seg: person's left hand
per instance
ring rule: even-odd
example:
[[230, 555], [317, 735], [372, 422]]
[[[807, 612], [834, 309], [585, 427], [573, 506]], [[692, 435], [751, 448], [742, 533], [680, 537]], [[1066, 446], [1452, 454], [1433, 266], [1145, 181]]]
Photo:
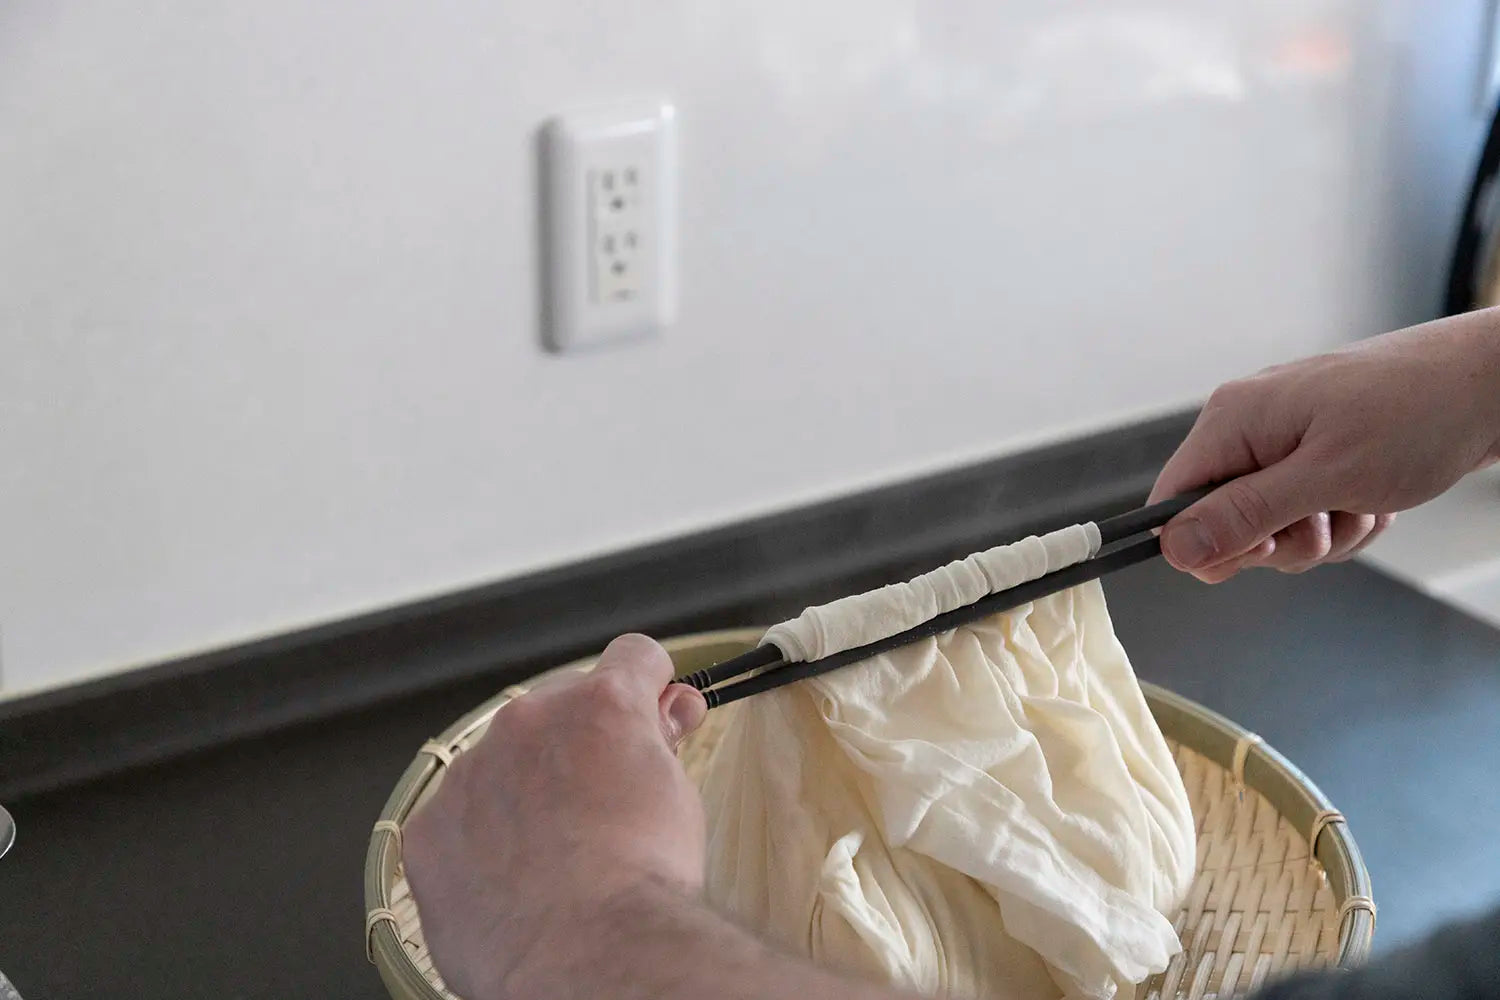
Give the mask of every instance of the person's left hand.
[[420, 911], [424, 935], [438, 969], [454, 992], [475, 999], [502, 996], [505, 980], [532, 959], [553, 961], [587, 931], [588, 920], [618, 895], [647, 880], [672, 886], [691, 896], [702, 891], [705, 857], [705, 823], [701, 799], [675, 756], [675, 746], [701, 723], [707, 707], [697, 690], [672, 682], [673, 667], [663, 647], [641, 635], [626, 635], [611, 643], [593, 671], [555, 678], [501, 707], [481, 742], [455, 759], [435, 793], [404, 825], [404, 868]]

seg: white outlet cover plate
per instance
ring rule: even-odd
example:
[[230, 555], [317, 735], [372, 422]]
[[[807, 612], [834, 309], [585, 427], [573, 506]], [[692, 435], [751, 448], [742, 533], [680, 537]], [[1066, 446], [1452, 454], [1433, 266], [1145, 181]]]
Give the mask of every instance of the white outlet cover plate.
[[[542, 133], [545, 226], [544, 273], [546, 303], [546, 344], [554, 350], [566, 352], [651, 335], [671, 325], [676, 313], [676, 206], [677, 182], [675, 110], [668, 102], [644, 101], [562, 114], [547, 123]], [[597, 221], [592, 212], [601, 171], [635, 170], [640, 191], [631, 218], [632, 232], [636, 235], [629, 295], [619, 298], [607, 294], [615, 285], [599, 283], [596, 273], [599, 257]]]

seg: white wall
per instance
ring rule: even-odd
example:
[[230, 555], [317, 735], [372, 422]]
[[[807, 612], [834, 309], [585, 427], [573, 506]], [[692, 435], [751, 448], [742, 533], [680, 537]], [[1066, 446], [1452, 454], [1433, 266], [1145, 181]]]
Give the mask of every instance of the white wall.
[[[1451, 3], [1422, 20], [1415, 0], [1150, 3], [892, 0], [605, 3], [10, 0], [0, 7], [0, 659], [7, 689], [27, 690], [522, 572], [1180, 406], [1233, 374], [1433, 310], [1459, 191], [1430, 191], [1393, 212], [1391, 196], [1435, 152], [1407, 141], [1411, 79], [1446, 73], [1419, 109], [1465, 159], [1472, 149], [1481, 2]], [[537, 348], [533, 130], [555, 110], [633, 95], [667, 95], [679, 104], [682, 148], [682, 321], [658, 341], [584, 357], [548, 357]], [[1467, 166], [1439, 168], [1446, 188]]]

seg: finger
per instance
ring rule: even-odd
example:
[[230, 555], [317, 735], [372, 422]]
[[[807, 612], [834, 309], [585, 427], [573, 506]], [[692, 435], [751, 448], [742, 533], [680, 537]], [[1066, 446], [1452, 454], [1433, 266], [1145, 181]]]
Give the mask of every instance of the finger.
[[1269, 561], [1274, 558], [1278, 544], [1276, 535], [1263, 540], [1236, 559], [1242, 568], [1250, 568], [1264, 565]]
[[1260, 467], [1233, 417], [1227, 414], [1223, 406], [1211, 400], [1200, 412], [1188, 434], [1162, 469], [1147, 502], [1155, 503], [1205, 485], [1247, 473]]
[[1230, 559], [1213, 566], [1193, 571], [1193, 575], [1202, 582], [1214, 585], [1225, 582], [1243, 570], [1258, 565], [1247, 555]]
[[1151, 503], [1210, 484], [1221, 483], [1272, 465], [1290, 456], [1299, 446], [1306, 423], [1294, 409], [1278, 403], [1273, 369], [1260, 375], [1223, 384], [1212, 393], [1200, 411], [1187, 436], [1164, 467], [1151, 494]]
[[1295, 453], [1288, 458], [1225, 484], [1172, 520], [1162, 532], [1163, 553], [1174, 567], [1188, 571], [1209, 567], [1246, 552], [1289, 525], [1322, 510], [1321, 478], [1315, 464]]
[[1364, 544], [1370, 533], [1374, 531], [1378, 520], [1376, 515], [1354, 513], [1343, 511], [1331, 512], [1331, 548], [1323, 562], [1342, 561]]
[[1220, 583], [1242, 570], [1256, 567], [1262, 565], [1274, 555], [1276, 542], [1274, 537], [1264, 540], [1246, 552], [1215, 564], [1193, 571], [1194, 576], [1206, 583]]
[[662, 732], [668, 746], [675, 752], [683, 740], [700, 726], [708, 709], [703, 695], [697, 690], [687, 685], [674, 683], [667, 686], [659, 701], [659, 714]]
[[1322, 562], [1332, 549], [1332, 521], [1329, 513], [1321, 511], [1294, 522], [1281, 530], [1274, 535], [1276, 546], [1274, 555], [1260, 565], [1286, 572], [1300, 572]]
[[674, 677], [674, 668], [670, 657], [661, 645], [644, 635], [626, 634], [613, 640], [600, 657], [591, 678], [605, 683], [617, 684], [628, 700], [643, 707], [656, 705], [663, 691]]
[[1351, 548], [1340, 555], [1331, 557], [1329, 561], [1342, 562], [1352, 559], [1376, 540], [1389, 528], [1396, 518], [1396, 513], [1375, 515], [1374, 524], [1369, 533]]

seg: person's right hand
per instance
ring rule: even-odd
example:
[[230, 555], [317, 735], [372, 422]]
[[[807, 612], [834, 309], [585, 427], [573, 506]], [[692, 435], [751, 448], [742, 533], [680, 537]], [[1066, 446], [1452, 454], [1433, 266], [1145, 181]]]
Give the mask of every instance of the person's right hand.
[[1162, 532], [1163, 551], [1170, 564], [1213, 584], [1257, 564], [1291, 572], [1351, 557], [1384, 530], [1396, 513], [1434, 498], [1468, 473], [1500, 456], [1500, 311], [1489, 310], [1441, 320], [1363, 341], [1337, 352], [1273, 368], [1221, 387], [1210, 397], [1185, 441], [1165, 466], [1151, 495], [1152, 502], [1217, 482], [1225, 484], [1171, 521]]
[[627, 635], [612, 641], [591, 673], [560, 673], [504, 705], [479, 743], [455, 759], [434, 794], [404, 824], [404, 864], [432, 956], [450, 988], [474, 1000], [529, 994], [517, 984], [555, 975], [576, 974], [595, 951], [622, 938], [613, 909], [643, 887], [692, 900], [702, 889], [706, 848], [702, 801], [673, 751], [702, 722], [707, 708], [700, 692], [672, 682], [673, 664], [662, 646], [641, 635]]

